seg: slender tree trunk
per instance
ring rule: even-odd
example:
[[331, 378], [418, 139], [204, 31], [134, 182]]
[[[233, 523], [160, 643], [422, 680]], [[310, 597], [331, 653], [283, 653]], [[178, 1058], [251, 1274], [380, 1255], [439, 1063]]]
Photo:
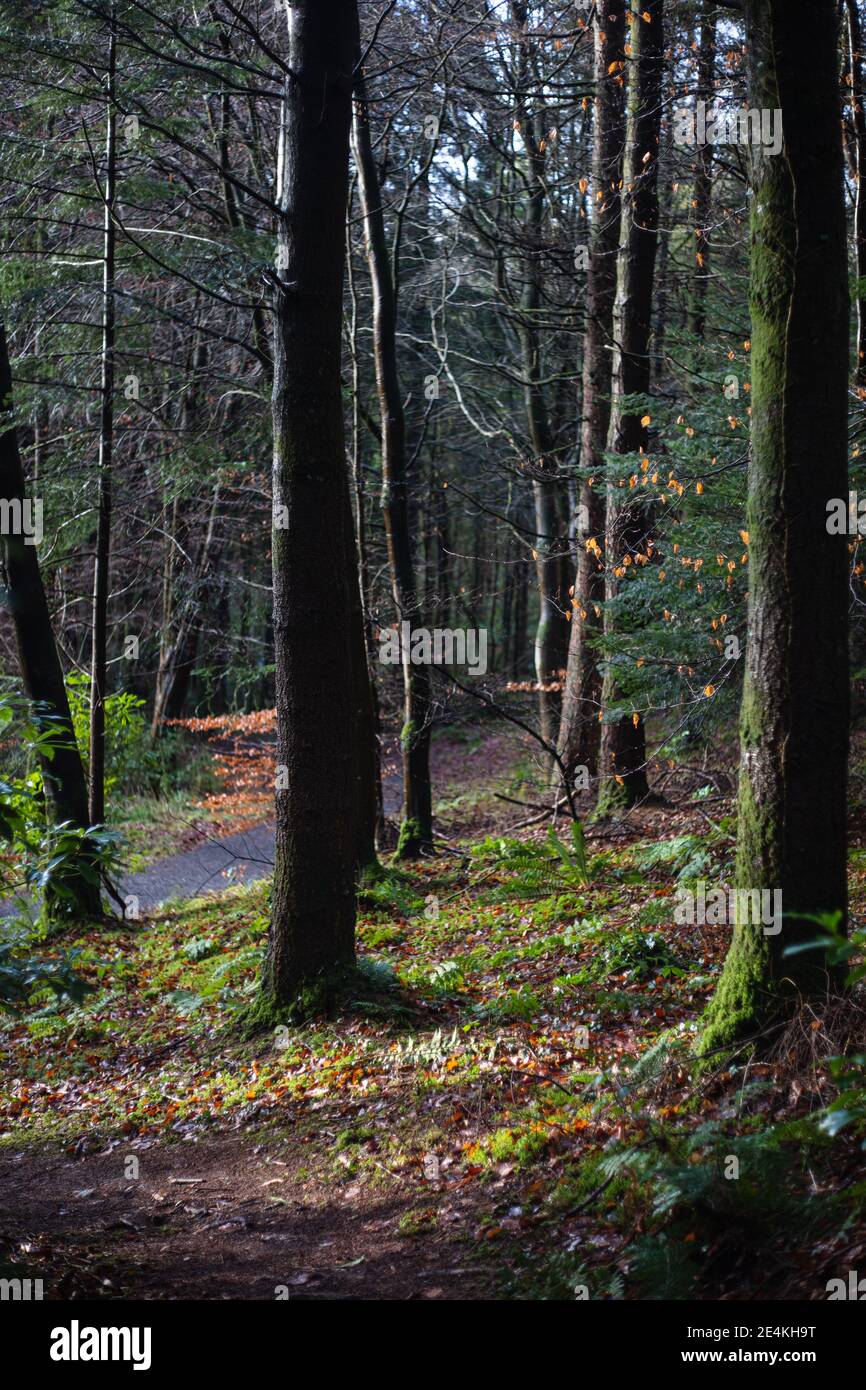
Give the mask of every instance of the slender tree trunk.
[[857, 313], [857, 360], [855, 382], [858, 387], [866, 387], [866, 68], [862, 46], [862, 29], [858, 4], [858, 0], [846, 0], [848, 41], [851, 69], [851, 96], [855, 146], [857, 188], [855, 207], [854, 236], [857, 285], [856, 303]]
[[[447, 489], [439, 481], [435, 487], [433, 515], [435, 542], [435, 620], [437, 626], [448, 627], [450, 623], [451, 597], [450, 589], [452, 584], [451, 571], [449, 513], [447, 499]], [[436, 426], [436, 443], [438, 446], [440, 425], [437, 419]], [[434, 457], [438, 455], [438, 448], [434, 448]]]
[[530, 577], [528, 560], [520, 560], [518, 570], [514, 624], [514, 664], [513, 675], [515, 679], [519, 679], [526, 674], [526, 660], [528, 617], [528, 597]]
[[816, 914], [846, 914], [846, 804], [849, 692], [847, 642], [848, 538], [827, 534], [827, 501], [847, 497], [847, 400], [849, 308], [835, 5], [832, 0], [813, 0], [807, 16], [788, 0], [745, 0], [752, 108], [782, 111], [785, 147], [779, 156], [753, 148], [750, 301], [752, 320], [752, 410], [748, 513], [750, 543], [747, 653], [740, 727], [741, 754], [736, 869], [736, 887], [782, 891], [782, 931], [767, 935], [760, 926], [738, 923], [700, 1043], [705, 1052], [760, 1031], [792, 992], [826, 990], [828, 978], [819, 952], [784, 957], [785, 947], [817, 936]]
[[[353, 688], [355, 700], [356, 863], [360, 871], [377, 866], [377, 838], [384, 816], [379, 749], [379, 716], [378, 703], [370, 669], [370, 651], [367, 622], [358, 570], [354, 565], [348, 576], [353, 670]], [[354, 542], [353, 520], [351, 510], [346, 523]]]
[[[175, 497], [166, 526], [160, 643], [159, 660], [155, 684], [152, 735], [157, 738], [165, 718], [179, 718], [182, 711], [197, 647], [195, 623], [200, 607], [200, 594], [210, 561], [214, 535], [215, 508], [219, 493], [218, 486], [214, 491], [205, 536], [194, 564], [188, 566], [185, 576], [186, 593], [179, 597], [181, 566], [179, 552], [187, 552], [190, 544], [190, 503], [187, 497]], [[207, 365], [207, 350], [201, 333], [197, 333], [187, 361], [186, 381], [179, 421], [179, 435], [182, 448], [186, 448], [193, 435], [198, 409], [200, 377]]]
[[[648, 394], [651, 378], [651, 326], [658, 233], [658, 175], [664, 55], [664, 0], [643, 4], [630, 0], [632, 20], [623, 187], [623, 204], [613, 325], [613, 397], [608, 450], [625, 457], [624, 472], [640, 473], [638, 458], [647, 447], [647, 431], [640, 414], [625, 405], [625, 397]], [[638, 712], [618, 712], [615, 707], [621, 698], [614, 657], [608, 653], [602, 693], [603, 718], [597, 815], [634, 804], [648, 793], [644, 720]], [[629, 498], [628, 480], [612, 478], [607, 489], [606, 572], [604, 623], [605, 640], [614, 637], [623, 624], [616, 605], [620, 582], [635, 556], [646, 551], [648, 516], [646, 510]]]
[[[675, 288], [673, 281], [671, 247], [673, 190], [671, 176], [671, 162], [666, 160], [662, 149], [659, 166], [659, 226], [655, 298], [654, 325], [652, 339], [651, 388], [663, 391], [665, 378], [670, 376], [667, 354], [667, 335], [671, 313], [672, 292]], [[675, 99], [676, 89], [672, 74], [668, 72], [666, 87], [666, 108], [668, 112]], [[663, 126], [661, 138], [664, 147], [665, 135]]]
[[113, 6], [110, 13], [106, 100], [106, 168], [104, 193], [103, 308], [100, 423], [98, 475], [97, 531], [93, 583], [89, 763], [89, 815], [93, 825], [105, 820], [105, 701], [107, 693], [107, 629], [110, 574], [110, 552], [112, 509], [112, 476], [114, 429], [115, 335], [115, 270], [116, 126], [115, 91], [116, 67], [116, 11]]
[[[693, 356], [698, 361], [705, 330], [707, 289], [710, 267], [709, 219], [711, 214], [712, 194], [713, 148], [710, 142], [706, 142], [697, 149], [693, 207], [694, 258], [688, 316], [688, 329], [691, 340]], [[699, 47], [697, 99], [709, 106], [713, 100], [716, 50], [714, 8], [713, 0], [704, 0], [698, 40]]]
[[[352, 417], [351, 467], [354, 498], [354, 523], [357, 546], [357, 586], [364, 662], [359, 677], [365, 688], [361, 690], [358, 729], [358, 796], [357, 858], [360, 869], [377, 864], [377, 845], [384, 845], [385, 823], [381, 751], [381, 715], [375, 678], [373, 631], [370, 609], [370, 578], [366, 523], [366, 502], [360, 409], [361, 389], [360, 363], [358, 352], [358, 303], [353, 268], [350, 231], [353, 198], [350, 194], [347, 224], [347, 260], [351, 308], [350, 341], [352, 384]], [[358, 662], [357, 634], [352, 649]]]
[[623, 70], [625, 34], [625, 0], [607, 5], [603, 22], [596, 13], [594, 30], [596, 95], [592, 169], [594, 214], [590, 238], [583, 367], [583, 405], [580, 448], [581, 476], [573, 611], [558, 749], [560, 757], [569, 777], [579, 765], [597, 771], [600, 736], [599, 714], [601, 690], [597, 645], [602, 626], [601, 605], [604, 598], [603, 550], [605, 527], [604, 459], [611, 414], [611, 339], [621, 215], [620, 186], [624, 132]]
[[355, 758], [355, 709], [349, 577], [355, 562], [351, 530], [341, 385], [342, 307], [352, 81], [358, 38], [355, 0], [303, 0], [288, 7], [288, 67], [280, 139], [276, 294], [274, 308], [273, 461], [273, 564], [277, 721], [276, 865], [260, 1015], [291, 1006], [309, 1007], [311, 989], [319, 999], [354, 962], [356, 829]]
[[[406, 475], [406, 429], [397, 363], [395, 286], [382, 209], [380, 188], [374, 157], [363, 82], [359, 80], [354, 107], [353, 142], [373, 299], [373, 343], [381, 426], [383, 492], [382, 504], [394, 603], [399, 624], [416, 620], [421, 611], [416, 586]], [[413, 858], [432, 848], [432, 807], [429, 768], [430, 733], [430, 670], [424, 665], [412, 665], [409, 652], [401, 643], [404, 690], [404, 719], [401, 737], [403, 776], [403, 815], [396, 857]]]
[[519, 331], [525, 406], [529, 437], [534, 456], [532, 461], [535, 538], [534, 554], [538, 597], [538, 616], [534, 647], [535, 674], [539, 687], [540, 734], [549, 744], [555, 745], [559, 714], [559, 695], [546, 688], [555, 681], [564, 660], [569, 635], [564, 614], [563, 571], [563, 545], [559, 521], [558, 493], [561, 487], [554, 451], [554, 443], [544, 389], [540, 322], [544, 287], [543, 241], [546, 198], [543, 119], [530, 100], [531, 61], [528, 10], [525, 0], [512, 0], [512, 15], [518, 47], [516, 93], [516, 106], [525, 153], [526, 209], [524, 222], [525, 286], [520, 312]]
[[[36, 546], [11, 530], [0, 534], [0, 552], [2, 556], [4, 600], [12, 619], [24, 691], [35, 707], [34, 718], [38, 728], [57, 731], [54, 755], [41, 761], [41, 771], [49, 817], [54, 826], [69, 822], [82, 830], [88, 826], [87, 786], [81, 757], [75, 738], [65, 684], [40, 571]], [[12, 379], [4, 325], [0, 321], [0, 408], [3, 418], [0, 436], [0, 500], [10, 504], [10, 513], [24, 508], [26, 489], [17, 436], [12, 419]], [[75, 914], [85, 918], [101, 915], [99, 886], [73, 873], [64, 880], [75, 893]]]
[[216, 528], [219, 515], [220, 485], [216, 483], [212, 494], [206, 530], [190, 573], [186, 578], [187, 590], [177, 607], [173, 591], [168, 597], [169, 620], [161, 647], [153, 715], [152, 732], [157, 736], [164, 720], [181, 717], [198, 645], [197, 626], [201, 621], [207, 589], [218, 562], [218, 549]]

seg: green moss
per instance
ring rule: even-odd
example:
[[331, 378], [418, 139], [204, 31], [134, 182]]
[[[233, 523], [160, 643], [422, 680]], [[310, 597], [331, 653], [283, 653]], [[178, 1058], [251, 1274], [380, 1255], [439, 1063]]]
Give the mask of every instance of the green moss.
[[431, 1208], [426, 1208], [419, 1211], [412, 1211], [404, 1213], [399, 1220], [397, 1227], [398, 1232], [401, 1236], [408, 1237], [420, 1236], [436, 1228], [438, 1221], [437, 1213]]
[[758, 930], [737, 928], [717, 989], [704, 1015], [695, 1050], [709, 1062], [709, 1054], [729, 1049], [754, 1032], [771, 1014], [778, 1002], [771, 984], [770, 949], [766, 938]]
[[368, 1142], [374, 1138], [374, 1132], [369, 1126], [350, 1126], [340, 1132], [336, 1137], [334, 1148], [337, 1153], [343, 1152], [353, 1146], [361, 1145]]
[[299, 984], [294, 997], [288, 1001], [278, 999], [266, 979], [258, 996], [252, 1004], [240, 1013], [240, 1032], [242, 1037], [248, 1037], [283, 1026], [297, 1026], [330, 1014], [365, 982], [365, 977], [353, 966], [343, 966]]
[[422, 843], [422, 833], [419, 821], [414, 818], [407, 818], [402, 822], [399, 834], [397, 847], [395, 853], [395, 860], [400, 860], [418, 857]]

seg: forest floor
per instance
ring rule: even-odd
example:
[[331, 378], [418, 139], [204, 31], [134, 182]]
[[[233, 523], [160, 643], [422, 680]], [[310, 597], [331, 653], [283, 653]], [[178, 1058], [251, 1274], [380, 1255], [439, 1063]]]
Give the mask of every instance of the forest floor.
[[[586, 858], [560, 822], [558, 844], [543, 823], [515, 829], [532, 814], [539, 793], [534, 753], [517, 734], [484, 726], [443, 733], [435, 752], [442, 851], [430, 861], [365, 882], [359, 904], [360, 987], [337, 1015], [294, 1029], [244, 1039], [241, 1021], [257, 986], [268, 916], [267, 880], [167, 906], [134, 924], [96, 928], [54, 946], [72, 947], [92, 991], [79, 1006], [43, 997], [4, 1027], [0, 1101], [0, 1260], [43, 1280], [48, 1298], [575, 1298], [824, 1299], [827, 1280], [866, 1261], [866, 1190], [858, 1141], [819, 1123], [835, 1093], [826, 1060], [863, 1021], [852, 1009], [798, 1015], [770, 1061], [696, 1079], [688, 1059], [700, 1011], [715, 985], [728, 943], [727, 929], [675, 924], [672, 908], [677, 880], [727, 881], [732, 825], [725, 775], [678, 770], [665, 783], [669, 800], [587, 832]], [[866, 854], [854, 848], [850, 884], [858, 912], [866, 895]]]

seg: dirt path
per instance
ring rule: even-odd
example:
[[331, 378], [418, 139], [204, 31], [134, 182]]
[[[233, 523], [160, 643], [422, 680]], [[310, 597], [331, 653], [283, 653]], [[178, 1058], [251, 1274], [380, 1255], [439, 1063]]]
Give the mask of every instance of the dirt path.
[[493, 1272], [468, 1257], [467, 1244], [439, 1231], [420, 1239], [404, 1231], [420, 1207], [416, 1184], [382, 1173], [382, 1182], [311, 1183], [290, 1137], [266, 1144], [240, 1137], [148, 1147], [121, 1144], [104, 1153], [80, 1158], [23, 1153], [0, 1156], [0, 1198], [5, 1246], [0, 1256], [26, 1262], [27, 1274], [43, 1278], [45, 1298], [172, 1299], [359, 1299], [484, 1297]]
[[[392, 1170], [374, 1139], [367, 1143], [363, 1163], [339, 1144], [349, 1119], [368, 1119], [366, 1100], [358, 1111], [339, 1090], [255, 1129], [241, 1114], [232, 1130], [221, 1117], [218, 1133], [197, 1131], [157, 1138], [100, 1133], [81, 1104], [81, 1134], [64, 1148], [49, 1146], [0, 1147], [0, 1266], [11, 1264], [25, 1277], [42, 1278], [47, 1299], [311, 1299], [496, 1298], [500, 1287], [495, 1256], [480, 1234], [494, 1204], [508, 1206], [505, 1177], [484, 1187], [465, 1183], [459, 1162], [430, 1180], [417, 1153]], [[121, 881], [123, 896], [135, 895], [144, 917], [170, 898], [186, 899], [266, 877], [273, 871], [274, 825], [265, 823], [162, 859]], [[437, 748], [437, 759], [456, 792], [490, 775], [491, 756], [468, 758], [465, 748]], [[399, 814], [399, 771], [387, 769], [386, 814]], [[163, 1104], [173, 1082], [154, 1067], [154, 1102]], [[73, 1102], [63, 1085], [58, 1092], [59, 1115]], [[114, 1060], [120, 1077], [131, 1058], [120, 1054]], [[50, 1050], [44, 1054], [47, 1078], [53, 1071]]]

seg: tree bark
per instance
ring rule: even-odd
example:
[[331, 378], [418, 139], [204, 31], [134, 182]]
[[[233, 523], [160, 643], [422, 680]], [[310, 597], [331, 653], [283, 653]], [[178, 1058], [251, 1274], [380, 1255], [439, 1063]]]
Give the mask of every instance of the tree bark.
[[115, 96], [116, 62], [116, 9], [112, 6], [109, 21], [106, 103], [106, 162], [103, 233], [103, 304], [100, 424], [98, 474], [97, 530], [93, 580], [89, 760], [89, 812], [91, 823], [98, 824], [105, 820], [105, 701], [107, 693], [107, 630], [110, 570], [115, 363], [115, 277], [116, 119]]
[[[707, 289], [710, 265], [710, 247], [708, 229], [712, 199], [713, 146], [706, 142], [697, 149], [693, 207], [694, 259], [688, 315], [688, 327], [694, 359], [698, 362], [705, 329]], [[703, 0], [703, 9], [700, 21], [697, 99], [708, 104], [712, 102], [714, 90], [716, 43], [712, 0]]]
[[[197, 646], [195, 623], [200, 605], [196, 588], [200, 590], [208, 567], [215, 518], [213, 508], [209, 508], [205, 537], [195, 561], [185, 574], [180, 556], [189, 552], [191, 531], [191, 500], [185, 496], [176, 496], [166, 513], [160, 642], [151, 731], [153, 737], [159, 737], [164, 719], [181, 717]], [[199, 389], [207, 364], [208, 354], [203, 335], [197, 331], [187, 359], [184, 390], [180, 412], [178, 436], [181, 449], [187, 449], [192, 438], [199, 406]], [[180, 594], [181, 582], [187, 591]], [[213, 501], [219, 496], [216, 488]]]
[[374, 671], [375, 654], [370, 606], [370, 568], [366, 529], [364, 469], [360, 408], [361, 381], [358, 348], [358, 303], [351, 255], [351, 215], [353, 198], [350, 194], [347, 228], [347, 260], [351, 309], [350, 330], [352, 422], [351, 467], [354, 507], [354, 524], [357, 547], [357, 613], [354, 618], [361, 624], [360, 639], [356, 631], [353, 641], [353, 652], [363, 689], [359, 690], [358, 745], [358, 796], [357, 861], [360, 869], [375, 867], [377, 860], [377, 848], [385, 843], [385, 824], [381, 750], [381, 717]]
[[[68, 822], [84, 830], [89, 824], [86, 780], [80, 753], [76, 743], [64, 679], [55, 641], [35, 545], [26, 544], [23, 535], [1, 534], [4, 598], [12, 619], [24, 691], [35, 706], [34, 721], [40, 729], [52, 729], [58, 733], [53, 757], [41, 760], [41, 771], [50, 821], [56, 826]], [[12, 421], [12, 379], [4, 325], [0, 321], [0, 410], [5, 418], [0, 436], [0, 498], [14, 505], [23, 506], [26, 490], [16, 430]], [[65, 875], [65, 881], [75, 892], [77, 912], [83, 919], [101, 915], [99, 887], [73, 875]]]
[[[382, 505], [393, 597], [398, 624], [416, 621], [421, 612], [413, 556], [406, 473], [406, 428], [397, 362], [396, 331], [396, 299], [391, 260], [386, 237], [379, 181], [372, 145], [364, 83], [359, 76], [354, 106], [353, 141], [373, 302], [373, 344], [381, 427], [382, 477]], [[401, 645], [404, 693], [404, 716], [401, 740], [403, 779], [403, 811], [396, 857], [406, 859], [415, 858], [432, 848], [432, 804], [429, 765], [431, 719], [429, 667], [411, 664], [409, 652]]]
[[748, 507], [749, 581], [746, 669], [740, 721], [741, 754], [736, 866], [737, 887], [782, 890], [782, 931], [772, 936], [751, 925], [738, 924], [699, 1044], [709, 1051], [760, 1031], [796, 991], [825, 991], [829, 980], [820, 951], [784, 957], [785, 947], [818, 936], [815, 914], [846, 915], [846, 799], [848, 732], [847, 537], [827, 535], [827, 500], [847, 497], [847, 399], [849, 306], [835, 3], [815, 0], [807, 9], [788, 0], [745, 0], [752, 108], [782, 111], [785, 147], [776, 158], [759, 148], [753, 149], [750, 291], [752, 326], [752, 412]]
[[524, 0], [512, 0], [512, 15], [518, 47], [516, 90], [516, 106], [525, 153], [526, 208], [524, 220], [525, 285], [518, 326], [525, 407], [529, 438], [534, 456], [532, 461], [535, 534], [534, 556], [538, 599], [538, 615], [534, 646], [535, 675], [539, 686], [540, 733], [549, 745], [556, 745], [560, 703], [558, 694], [547, 687], [556, 680], [566, 656], [568, 636], [565, 614], [564, 572], [565, 547], [561, 533], [558, 498], [561, 489], [543, 380], [540, 321], [542, 309], [544, 276], [543, 243], [546, 198], [543, 120], [529, 103], [530, 65], [528, 7]]
[[353, 62], [358, 42], [355, 0], [302, 0], [288, 7], [288, 69], [281, 123], [278, 194], [277, 274], [274, 279], [273, 482], [273, 568], [277, 722], [278, 791], [276, 798], [276, 860], [261, 1013], [270, 1017], [288, 1007], [306, 1008], [326, 995], [354, 962], [356, 817], [355, 764], [355, 713], [349, 576], [354, 565], [341, 387], [342, 304]]
[[219, 517], [220, 487], [218, 482], [213, 489], [207, 524], [191, 573], [186, 577], [187, 591], [175, 608], [174, 567], [169, 561], [163, 617], [163, 630], [156, 684], [152, 725], [152, 734], [157, 737], [164, 720], [181, 717], [198, 644], [196, 625], [201, 620], [208, 583], [215, 569], [218, 557], [216, 526]]
[[[658, 237], [658, 170], [662, 106], [661, 96], [664, 59], [664, 0], [630, 0], [631, 44], [623, 184], [623, 203], [613, 323], [613, 400], [608, 447], [610, 453], [638, 456], [647, 446], [647, 432], [641, 414], [627, 404], [626, 397], [648, 394], [651, 381], [651, 330], [654, 278]], [[613, 709], [620, 697], [614, 656], [608, 651], [602, 693], [603, 721], [601, 741], [598, 816], [636, 803], [647, 794], [645, 726], [640, 713], [618, 713]], [[604, 632], [606, 641], [616, 634], [622, 620], [615, 605], [624, 573], [639, 553], [646, 553], [648, 514], [637, 502], [622, 500], [631, 490], [615, 477], [608, 482], [607, 503]], [[636, 456], [633, 471], [640, 472]]]
[[862, 47], [862, 28], [857, 0], [846, 0], [848, 43], [851, 68], [851, 95], [855, 150], [857, 187], [854, 220], [855, 261], [857, 284], [856, 308], [857, 312], [857, 356], [855, 382], [860, 389], [866, 387], [866, 72]]
[[581, 421], [579, 516], [573, 610], [558, 748], [560, 759], [569, 778], [580, 765], [595, 773], [597, 769], [600, 738], [599, 714], [601, 690], [597, 645], [602, 627], [601, 604], [604, 598], [604, 568], [601, 554], [605, 532], [604, 458], [611, 415], [611, 340], [621, 216], [620, 186], [624, 135], [623, 85], [626, 0], [607, 5], [603, 22], [597, 12], [594, 23], [594, 52], [596, 91], [591, 184], [595, 209], [590, 240], [583, 369], [583, 412]]

